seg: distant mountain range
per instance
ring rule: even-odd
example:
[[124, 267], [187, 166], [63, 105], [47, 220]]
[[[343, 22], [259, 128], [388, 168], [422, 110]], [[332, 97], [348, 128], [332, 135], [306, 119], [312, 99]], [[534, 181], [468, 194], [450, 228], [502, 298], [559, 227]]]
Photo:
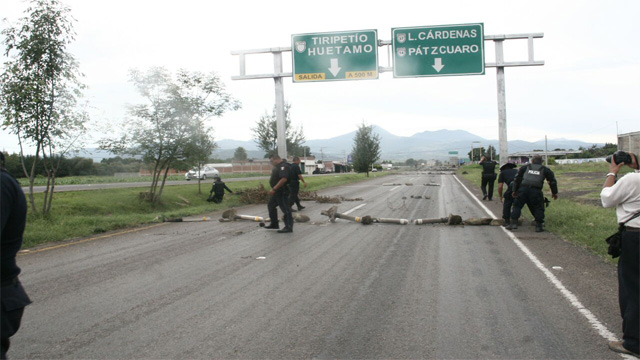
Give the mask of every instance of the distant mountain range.
[[[498, 149], [499, 145], [498, 140], [489, 140], [463, 130], [448, 130], [426, 131], [407, 137], [395, 135], [375, 125], [374, 132], [380, 135], [382, 153], [381, 160], [403, 161], [409, 158], [420, 159], [449, 159], [448, 151], [458, 151], [459, 157], [466, 157], [472, 146], [487, 148], [491, 145]], [[319, 158], [323, 157], [327, 160], [340, 160], [350, 153], [353, 146], [353, 141], [356, 131], [328, 139], [307, 140], [304, 145], [310, 147], [312, 154]], [[216, 141], [219, 148], [214, 152], [215, 158], [231, 158], [237, 146], [245, 148], [250, 158], [262, 158], [264, 154], [253, 141], [225, 140]], [[577, 140], [559, 139], [548, 139], [548, 150], [561, 149], [576, 150], [580, 147], [590, 147], [595, 144]], [[521, 140], [508, 141], [508, 148], [510, 153], [545, 149], [545, 141], [544, 139], [534, 142], [529, 142]], [[599, 143], [594, 145], [601, 146], [605, 144]]]
[[[458, 151], [458, 157], [467, 157], [472, 144], [477, 148], [482, 147], [487, 148], [491, 145], [498, 149], [499, 140], [489, 140], [463, 130], [442, 130], [421, 132], [409, 137], [397, 136], [375, 125], [374, 132], [380, 135], [382, 153], [381, 160], [403, 161], [409, 158], [430, 160], [431, 159], [445, 160], [449, 158], [448, 151]], [[328, 139], [307, 140], [304, 145], [310, 147], [312, 154], [319, 158], [327, 160], [341, 160], [351, 152], [355, 131]], [[264, 158], [264, 152], [258, 148], [254, 141], [244, 141], [225, 139], [217, 141], [218, 147], [213, 153], [213, 157], [220, 159], [232, 158], [236, 149], [241, 146], [246, 150], [249, 158]], [[558, 139], [548, 139], [548, 150], [561, 149], [576, 150], [580, 147], [590, 147], [595, 144], [576, 140]], [[508, 141], [508, 148], [510, 153], [545, 149], [544, 139], [536, 142], [530, 142], [519, 140]], [[107, 152], [97, 149], [87, 149], [77, 155], [92, 158], [96, 161], [115, 156]], [[597, 147], [605, 144], [598, 143]]]

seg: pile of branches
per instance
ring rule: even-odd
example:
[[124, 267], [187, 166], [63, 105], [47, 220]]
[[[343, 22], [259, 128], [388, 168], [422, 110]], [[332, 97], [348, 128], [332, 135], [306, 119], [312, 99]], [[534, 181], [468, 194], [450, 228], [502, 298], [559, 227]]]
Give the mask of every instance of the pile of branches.
[[269, 199], [268, 191], [264, 188], [263, 184], [260, 184], [254, 188], [249, 188], [242, 191], [239, 195], [242, 202], [246, 204], [263, 204], [268, 203]]

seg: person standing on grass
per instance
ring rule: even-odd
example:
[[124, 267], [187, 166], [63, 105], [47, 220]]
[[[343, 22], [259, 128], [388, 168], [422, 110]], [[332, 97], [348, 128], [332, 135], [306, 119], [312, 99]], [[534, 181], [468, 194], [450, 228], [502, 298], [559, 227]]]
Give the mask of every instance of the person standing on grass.
[[27, 213], [27, 205], [23, 190], [15, 179], [5, 168], [5, 155], [0, 151], [0, 216], [1, 220], [0, 245], [0, 267], [1, 287], [0, 292], [1, 314], [0, 320], [1, 324], [0, 334], [1, 350], [0, 359], [6, 359], [8, 350], [10, 346], [10, 339], [19, 329], [24, 310], [31, 302], [18, 278], [20, 270], [16, 263], [16, 256], [22, 245]]
[[627, 165], [636, 172], [627, 174], [616, 182], [617, 175], [624, 163], [616, 164], [614, 155], [612, 155], [608, 173], [600, 195], [603, 207], [608, 208], [616, 206], [617, 221], [622, 227], [620, 250], [618, 265], [619, 303], [622, 318], [623, 336], [622, 341], [609, 341], [609, 348], [613, 351], [640, 357], [639, 341], [640, 325], [640, 293], [639, 289], [640, 277], [640, 216], [640, 167], [637, 155], [629, 153], [631, 160]]

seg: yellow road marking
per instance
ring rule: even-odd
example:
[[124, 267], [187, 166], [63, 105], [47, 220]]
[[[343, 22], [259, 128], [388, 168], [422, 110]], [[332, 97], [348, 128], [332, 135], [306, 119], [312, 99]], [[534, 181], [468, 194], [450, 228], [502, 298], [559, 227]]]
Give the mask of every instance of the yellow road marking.
[[111, 234], [105, 235], [89, 238], [67, 243], [52, 246], [35, 250], [23, 250], [18, 253], [18, 255], [24, 255], [42, 252], [55, 249], [88, 242], [97, 240], [135, 232], [145, 230], [167, 224], [165, 223], [159, 223], [156, 224], [140, 228], [131, 229]]

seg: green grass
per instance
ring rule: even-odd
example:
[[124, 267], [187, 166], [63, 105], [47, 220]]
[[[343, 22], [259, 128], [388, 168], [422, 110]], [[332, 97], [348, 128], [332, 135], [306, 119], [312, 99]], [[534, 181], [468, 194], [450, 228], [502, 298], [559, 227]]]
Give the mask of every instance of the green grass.
[[[64, 177], [56, 178], [56, 185], [70, 185], [93, 184], [118, 183], [151, 182], [153, 177], [149, 176], [121, 177], [112, 176], [72, 176], [68, 177]], [[268, 176], [270, 174], [256, 173], [235, 173], [231, 174], [221, 174], [221, 177], [225, 179], [232, 178], [244, 178], [264, 176]], [[34, 181], [34, 186], [46, 186], [47, 179], [42, 176], [37, 176]], [[185, 175], [171, 175], [167, 177], [167, 181], [178, 181], [185, 180]], [[19, 178], [18, 181], [21, 186], [29, 186], [29, 180], [26, 178]], [[192, 180], [193, 182], [197, 183], [197, 180]], [[204, 181], [211, 181], [210, 178]]]
[[[202, 194], [198, 194], [196, 186], [190, 185], [165, 186], [160, 203], [154, 205], [139, 199], [139, 193], [148, 189], [142, 188], [108, 189], [92, 191], [65, 192], [55, 193], [51, 213], [46, 216], [35, 214], [29, 209], [23, 243], [24, 249], [42, 244], [98, 234], [106, 231], [136, 226], [150, 223], [161, 222], [163, 217], [180, 217], [200, 214], [245, 205], [240, 202], [240, 196], [226, 194], [223, 203], [217, 204], [206, 202], [211, 183], [203, 184]], [[363, 174], [342, 174], [332, 176], [310, 177], [305, 179], [308, 184], [307, 188], [302, 187], [301, 191], [312, 191], [368, 179]], [[268, 180], [250, 180], [226, 184], [235, 192], [263, 184], [268, 189]], [[35, 194], [36, 206], [42, 203], [42, 194]], [[371, 178], [387, 175], [387, 173], [371, 173]], [[186, 204], [181, 197], [186, 199], [190, 204]]]
[[[604, 240], [617, 230], [615, 209], [605, 209], [600, 204], [600, 192], [610, 165], [606, 163], [587, 163], [585, 164], [553, 165], [549, 166], [554, 172], [558, 183], [559, 199], [555, 201], [550, 199], [552, 203], [545, 210], [545, 229], [554, 233], [566, 240], [583, 247], [609, 261], [614, 261], [607, 253], [607, 245]], [[477, 186], [481, 186], [481, 167], [477, 165], [469, 165], [462, 168], [457, 172]], [[525, 220], [532, 220], [533, 218], [525, 206], [522, 213]], [[545, 185], [543, 191], [549, 199], [550, 191], [548, 185]], [[633, 171], [625, 166], [621, 171], [621, 175]], [[497, 193], [497, 182], [494, 189]], [[467, 174], [461, 174], [466, 170]]]

